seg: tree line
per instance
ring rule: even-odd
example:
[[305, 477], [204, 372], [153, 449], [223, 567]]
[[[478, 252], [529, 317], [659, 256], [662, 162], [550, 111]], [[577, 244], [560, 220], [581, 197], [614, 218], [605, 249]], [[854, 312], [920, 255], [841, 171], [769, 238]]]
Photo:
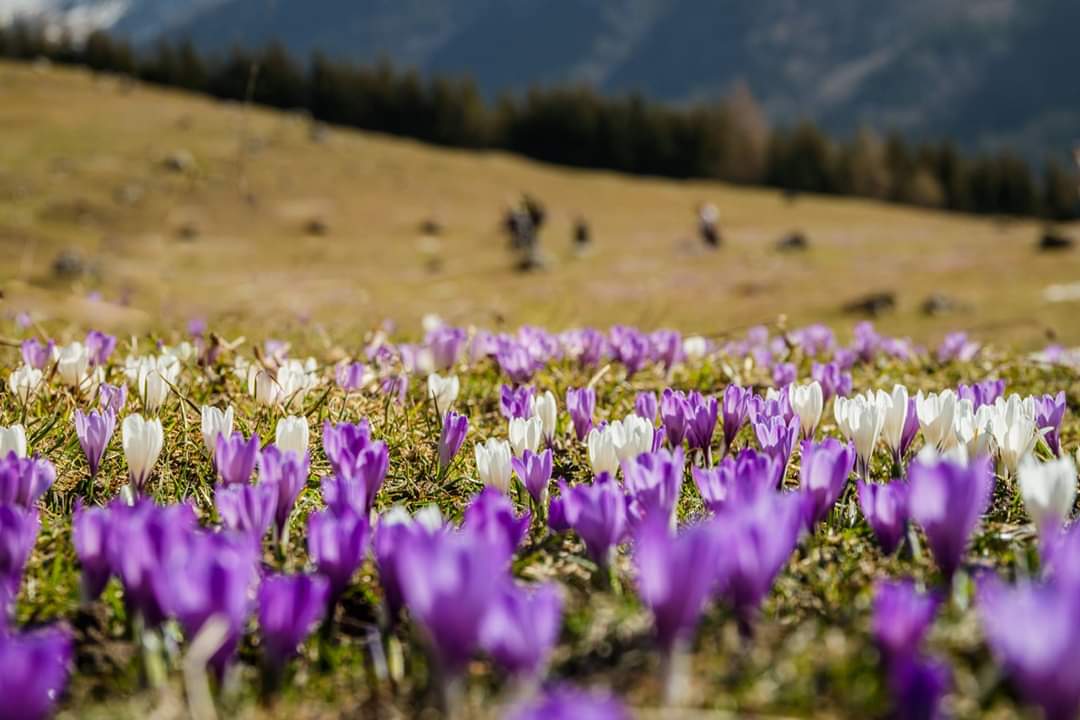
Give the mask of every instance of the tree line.
[[303, 109], [320, 121], [456, 147], [502, 149], [550, 163], [676, 178], [707, 178], [779, 188], [785, 191], [849, 195], [965, 212], [1045, 217], [1056, 221], [1080, 217], [1076, 174], [1051, 157], [1038, 172], [1013, 151], [962, 153], [951, 140], [913, 143], [896, 133], [883, 136], [864, 128], [845, 141], [830, 138], [811, 122], [773, 129], [747, 87], [739, 86], [723, 100], [676, 108], [635, 95], [608, 98], [587, 87], [534, 88], [521, 95], [506, 94], [488, 103], [470, 78], [423, 77], [414, 70], [401, 70], [386, 62], [364, 67], [315, 54], [303, 64], [276, 43], [259, 50], [234, 49], [223, 55], [200, 55], [190, 42], [161, 43], [151, 50], [136, 53], [127, 42], [97, 31], [78, 44], [63, 35], [56, 37], [31, 24], [19, 23], [0, 29], [0, 57], [27, 60], [39, 58], [134, 77], [146, 82], [289, 110]]

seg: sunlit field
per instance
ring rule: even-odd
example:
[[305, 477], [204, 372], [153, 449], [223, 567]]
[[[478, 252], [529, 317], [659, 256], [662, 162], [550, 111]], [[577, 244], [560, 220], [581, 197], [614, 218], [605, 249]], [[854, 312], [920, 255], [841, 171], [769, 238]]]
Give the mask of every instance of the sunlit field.
[[[843, 313], [842, 307], [871, 293], [894, 293], [896, 308], [877, 319], [882, 330], [933, 343], [954, 328], [1035, 350], [1053, 334], [1066, 344], [1080, 342], [1075, 301], [1047, 303], [1045, 288], [1079, 281], [1073, 252], [1041, 254], [1034, 249], [1041, 229], [1037, 223], [961, 216], [849, 199], [799, 196], [719, 184], [652, 180], [548, 167], [504, 155], [444, 150], [368, 134], [315, 127], [303, 117], [220, 103], [69, 69], [0, 64], [0, 242], [9, 260], [0, 272], [8, 308], [33, 310], [37, 316], [126, 332], [179, 326], [198, 315], [220, 328], [277, 333], [312, 321], [337, 336], [372, 328], [388, 317], [412, 328], [424, 313], [435, 310], [453, 323], [512, 328], [529, 321], [555, 328], [632, 322], [646, 328], [670, 326], [699, 333], [739, 332], [786, 315], [791, 327], [817, 321], [845, 329], [861, 318]], [[547, 269], [527, 274], [513, 272], [501, 223], [504, 210], [526, 192], [546, 203], [549, 219], [540, 236]], [[717, 204], [723, 245], [711, 252], [696, 237], [696, 208], [705, 201]], [[590, 223], [593, 242], [581, 255], [571, 245], [572, 224], [579, 214]], [[774, 245], [793, 230], [805, 233], [809, 251], [780, 253]], [[74, 252], [83, 272], [58, 275], [53, 264], [64, 251]], [[941, 314], [926, 315], [921, 306], [936, 294]], [[422, 232], [429, 221], [439, 227], [438, 236]]]
[[[411, 717], [665, 717], [694, 708], [760, 716], [873, 717], [1010, 717], [1036, 703], [1071, 718], [1080, 704], [1080, 684], [1058, 674], [1075, 661], [1076, 533], [1067, 527], [1076, 498], [1075, 358], [1055, 351], [1028, 357], [955, 335], [928, 351], [861, 325], [847, 344], [819, 325], [777, 336], [760, 327], [728, 343], [628, 327], [554, 334], [535, 326], [507, 336], [459, 329], [428, 318], [420, 343], [400, 343], [380, 333], [352, 338], [359, 351], [336, 362], [297, 354], [279, 338], [234, 349], [201, 324], [130, 344], [99, 332], [54, 348], [25, 327], [3, 373], [0, 491], [0, 586], [6, 593], [8, 631], [0, 637], [0, 696], [28, 718], [46, 717], [54, 702], [61, 717]], [[1031, 657], [1023, 648], [1030, 637], [1061, 637], [1049, 659]]]

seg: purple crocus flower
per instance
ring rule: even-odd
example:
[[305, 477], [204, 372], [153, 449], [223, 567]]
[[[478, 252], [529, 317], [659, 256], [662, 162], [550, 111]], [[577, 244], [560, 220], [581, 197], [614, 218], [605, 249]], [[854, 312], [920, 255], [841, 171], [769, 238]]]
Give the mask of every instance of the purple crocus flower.
[[45, 344], [36, 339], [26, 339], [20, 346], [22, 358], [24, 363], [36, 369], [44, 370], [52, 360], [55, 347], [55, 342], [50, 339]]
[[52, 486], [56, 477], [56, 470], [52, 463], [45, 459], [36, 456], [31, 458], [19, 458], [13, 452], [4, 457], [0, 457], [0, 505], [14, 505], [29, 509], [35, 505], [40, 497]]
[[844, 444], [833, 438], [829, 438], [822, 442], [804, 441], [802, 445], [802, 453], [800, 467], [800, 488], [804, 498], [804, 522], [807, 529], [812, 531], [815, 525], [825, 518], [840, 496], [854, 466], [855, 456], [855, 449], [850, 443]]
[[113, 386], [107, 383], [102, 383], [99, 387], [98, 396], [99, 402], [99, 406], [102, 411], [111, 411], [117, 418], [124, 408], [127, 400], [127, 389], [126, 385]]
[[357, 362], [349, 362], [338, 365], [335, 370], [335, 381], [340, 388], [347, 393], [358, 391], [363, 387], [367, 368], [363, 363]]
[[0, 632], [0, 696], [3, 700], [3, 716], [11, 720], [44, 720], [51, 716], [54, 707], [67, 685], [73, 654], [73, 646], [69, 630], [54, 626], [28, 633]]
[[252, 608], [251, 596], [257, 581], [258, 553], [247, 537], [223, 533], [208, 533], [199, 531], [188, 535], [186, 552], [174, 554], [167, 566], [167, 578], [162, 580], [169, 585], [169, 612], [177, 619], [189, 641], [195, 638], [211, 619], [226, 623], [226, 634], [219, 648], [209, 659], [209, 666], [220, 680], [235, 652]]
[[888, 684], [895, 703], [892, 716], [898, 720], [940, 720], [943, 716], [940, 709], [942, 698], [951, 686], [951, 672], [949, 666], [936, 660], [919, 657], [907, 658], [891, 667], [888, 672]]
[[603, 567], [608, 566], [612, 549], [623, 540], [627, 532], [627, 504], [624, 495], [613, 479], [606, 473], [602, 473], [593, 483], [578, 485], [571, 488], [562, 487], [560, 497], [561, 513], [566, 524], [580, 536], [593, 560]]
[[837, 396], [848, 396], [852, 390], [852, 379], [851, 374], [843, 371], [837, 363], [831, 362], [823, 364], [812, 363], [811, 375], [812, 379], [818, 381], [823, 391], [824, 402], [828, 402], [830, 398]]
[[502, 338], [499, 343], [495, 356], [496, 361], [502, 371], [516, 384], [523, 384], [528, 382], [536, 372], [536, 366], [533, 359], [525, 345], [508, 338]]
[[293, 452], [283, 452], [271, 443], [261, 452], [259, 460], [259, 485], [272, 485], [276, 487], [276, 502], [274, 514], [274, 525], [277, 537], [281, 542], [285, 543], [288, 521], [296, 501], [308, 478], [310, 462], [310, 455], [306, 451], [301, 458]]
[[960, 384], [957, 389], [957, 395], [959, 399], [966, 399], [971, 401], [974, 409], [987, 405], [993, 405], [996, 400], [1003, 395], [1005, 387], [1005, 380], [986, 380], [969, 385], [965, 384]]
[[912, 580], [900, 581], [879, 581], [876, 585], [873, 604], [872, 632], [876, 643], [888, 664], [894, 664], [902, 659], [917, 656], [920, 645], [933, 621], [939, 601], [937, 597], [917, 591]]
[[630, 720], [630, 715], [616, 698], [575, 689], [568, 686], [561, 686], [547, 691], [544, 695], [512, 710], [507, 720]]
[[858, 355], [852, 350], [845, 348], [838, 348], [834, 351], [833, 360], [842, 370], [848, 371], [854, 366], [858, 359]]
[[674, 451], [661, 450], [642, 454], [622, 462], [624, 485], [627, 491], [628, 507], [631, 519], [637, 524], [649, 518], [657, 518], [666, 525], [673, 522], [676, 507], [683, 481], [685, 461], [682, 447], [676, 447]]
[[663, 391], [660, 403], [660, 415], [668, 442], [673, 447], [681, 446], [685, 440], [688, 429], [688, 421], [689, 409], [686, 395], [681, 391], [668, 388]]
[[781, 392], [770, 389], [765, 397], [752, 395], [748, 399], [747, 414], [751, 425], [767, 421], [773, 418], [781, 418], [786, 422], [797, 416], [791, 404], [789, 392]]
[[348, 423], [332, 424], [328, 420], [324, 422], [322, 441], [324, 452], [335, 473], [340, 473], [344, 467], [354, 464], [357, 458], [362, 451], [371, 445], [373, 441], [370, 426], [367, 420], [362, 419], [358, 424]]
[[395, 373], [382, 379], [379, 386], [380, 392], [384, 395], [393, 399], [395, 403], [399, 405], [403, 404], [407, 394], [409, 385], [409, 376], [405, 373]]
[[106, 364], [109, 358], [116, 348], [117, 340], [114, 336], [95, 330], [91, 330], [87, 335], [85, 341], [85, 345], [89, 358], [89, 362], [91, 366], [102, 366]]
[[638, 392], [635, 398], [634, 409], [635, 414], [655, 424], [658, 411], [658, 403], [656, 393], [649, 391]]
[[683, 358], [681, 333], [673, 330], [656, 330], [649, 337], [652, 348], [651, 356], [653, 361], [662, 364], [666, 371]]
[[763, 452], [775, 458], [783, 469], [787, 467], [794, 445], [799, 436], [800, 430], [800, 423], [797, 417], [786, 420], [778, 415], [767, 419], [760, 420], [754, 424], [754, 428], [756, 436]]
[[859, 480], [858, 485], [859, 504], [863, 515], [876, 537], [884, 552], [889, 555], [897, 548], [906, 531], [909, 511], [908, 506], [909, 486], [907, 482], [896, 480], [886, 484], [869, 483]]
[[1055, 395], [1048, 394], [1033, 398], [1034, 404], [1036, 427], [1041, 431], [1045, 431], [1044, 437], [1048, 445], [1055, 455], [1060, 454], [1060, 429], [1067, 406], [1065, 391], [1060, 391]]
[[807, 356], [813, 356], [826, 354], [833, 350], [836, 344], [835, 334], [829, 327], [820, 323], [815, 323], [792, 331], [789, 335], [790, 340], [796, 345], [801, 348]]
[[782, 389], [796, 381], [797, 377], [797, 369], [795, 365], [791, 363], [777, 363], [773, 368], [772, 375], [773, 383], [778, 389]]
[[746, 421], [751, 390], [734, 385], [729, 385], [724, 392], [721, 404], [725, 449], [730, 450], [732, 443]]
[[971, 535], [989, 503], [993, 488], [993, 478], [987, 458], [976, 458], [966, 466], [943, 459], [913, 462], [909, 470], [910, 489], [909, 504], [911, 517], [923, 527], [933, 556], [946, 578], [951, 579], [961, 562]]
[[609, 334], [610, 347], [614, 359], [625, 366], [627, 373], [627, 379], [631, 377], [643, 367], [651, 355], [651, 349], [648, 337], [643, 333], [635, 328], [621, 325], [611, 327]]
[[440, 473], [445, 472], [449, 467], [452, 461], [459, 451], [463, 443], [469, 428], [469, 422], [467, 417], [452, 411], [448, 411], [443, 419], [438, 449]]
[[[324, 496], [328, 504], [333, 504], [341, 500], [355, 501], [355, 511], [365, 516], [374, 506], [375, 498], [385, 479], [389, 462], [388, 448], [384, 442], [372, 440], [368, 423], [363, 421], [356, 425], [344, 423], [338, 425], [324, 424], [323, 446], [335, 474], [334, 478], [324, 479], [323, 486]], [[332, 497], [326, 494], [338, 490], [345, 492]]]
[[533, 589], [507, 582], [486, 611], [480, 630], [480, 646], [505, 672], [518, 676], [536, 676], [542, 671], [558, 638], [561, 625], [562, 595], [558, 583], [545, 583]]
[[727, 571], [724, 576], [723, 595], [734, 610], [742, 631], [747, 634], [751, 631], [752, 622], [761, 603], [770, 591], [776, 576], [788, 561], [795, 547], [802, 524], [801, 498], [794, 494], [766, 493], [762, 492], [748, 502], [726, 506], [713, 521], [721, 537], [719, 541], [724, 553], [722, 560]]
[[711, 445], [718, 417], [718, 400], [713, 396], [706, 397], [694, 390], [687, 397], [687, 440], [690, 448], [708, 451]]
[[716, 530], [711, 524], [703, 523], [689, 526], [673, 537], [667, 523], [657, 518], [646, 520], [636, 534], [634, 544], [634, 559], [637, 569], [638, 594], [653, 616], [655, 630], [661, 651], [666, 655], [676, 652], [679, 645], [689, 643], [706, 604], [714, 589], [723, 567], [721, 563], [723, 553]]
[[215, 505], [223, 525], [230, 530], [248, 535], [258, 544], [274, 520], [277, 503], [278, 485], [270, 483], [261, 483], [257, 485], [220, 485], [215, 492]]
[[527, 511], [521, 516], [515, 515], [513, 505], [507, 496], [496, 488], [488, 486], [474, 497], [464, 511], [462, 523], [462, 528], [477, 536], [482, 536], [493, 542], [505, 544], [509, 556], [520, 545], [528, 531], [532, 515]]
[[952, 361], [968, 362], [972, 360], [982, 347], [979, 343], [970, 340], [966, 332], [954, 332], [945, 336], [936, 353], [938, 361], [943, 364]]
[[500, 388], [500, 410], [503, 416], [508, 420], [516, 418], [528, 419], [532, 414], [534, 389], [530, 386], [523, 386], [517, 387], [503, 384]]
[[363, 561], [369, 539], [369, 527], [366, 518], [348, 510], [339, 512], [325, 510], [310, 514], [308, 524], [308, 551], [320, 575], [326, 577], [330, 585], [330, 602], [335, 603], [348, 586], [352, 577]]
[[96, 477], [107, 446], [115, 430], [116, 422], [116, 415], [110, 410], [102, 411], [94, 410], [85, 415], [81, 410], [76, 409], [74, 415], [75, 426], [80, 445], [86, 457], [90, 470], [91, 479]]
[[916, 401], [915, 397], [909, 397], [907, 412], [903, 429], [901, 433], [900, 442], [894, 461], [899, 465], [902, 461], [918, 433], [920, 429], [917, 410]]
[[857, 355], [858, 359], [864, 362], [869, 362], [873, 361], [880, 349], [882, 339], [870, 321], [862, 321], [853, 327], [853, 341], [851, 347], [852, 351]]
[[175, 580], [169, 573], [172, 557], [183, 552], [197, 526], [195, 515], [191, 505], [184, 504], [162, 507], [149, 500], [140, 499], [132, 507], [117, 501], [109, 506], [109, 532], [105, 543], [112, 574], [118, 577], [124, 588], [124, 601], [131, 611], [140, 614], [147, 627], [155, 628], [164, 621], [170, 600], [169, 591]]
[[0, 629], [5, 625], [8, 612], [18, 594], [24, 568], [36, 541], [40, 525], [37, 510], [11, 505], [0, 505]]
[[436, 543], [406, 543], [399, 551], [397, 569], [405, 603], [411, 615], [425, 630], [432, 649], [444, 673], [450, 676], [459, 674], [478, 648], [485, 617], [496, 602], [508, 578], [507, 568], [509, 553], [505, 543], [493, 541], [488, 537], [465, 531], [447, 533]]
[[109, 557], [107, 543], [109, 534], [110, 514], [106, 509], [98, 507], [85, 507], [78, 503], [73, 518], [73, 544], [82, 569], [81, 580], [83, 599], [88, 602], [97, 599], [106, 586], [110, 576]]
[[260, 451], [260, 439], [254, 433], [250, 439], [245, 439], [242, 433], [238, 431], [227, 437], [223, 434], [218, 434], [216, 438], [215, 463], [220, 480], [226, 484], [245, 484], [249, 483], [259, 459]]
[[447, 527], [435, 507], [419, 511], [415, 518], [402, 508], [396, 507], [380, 516], [373, 540], [373, 552], [386, 605], [389, 619], [392, 621], [398, 614], [403, 603], [402, 593], [397, 568], [397, 560], [405, 544], [438, 542], [441, 535], [447, 531]]
[[593, 426], [593, 414], [595, 410], [596, 398], [595, 390], [589, 386], [581, 389], [568, 388], [566, 395], [566, 403], [578, 440], [583, 441]]
[[431, 353], [436, 371], [442, 371], [452, 368], [461, 358], [467, 338], [467, 332], [463, 329], [443, 325], [428, 333], [425, 341]]
[[1005, 586], [995, 575], [981, 576], [978, 586], [978, 608], [983, 632], [992, 650], [1025, 700], [1040, 707], [1046, 720], [1071, 720], [1076, 718], [1080, 702], [1080, 633], [1076, 620], [1080, 607], [1080, 597], [1074, 587], [1054, 582], [1040, 584], [1021, 582], [1012, 587]]
[[261, 583], [258, 594], [258, 612], [259, 628], [265, 661], [275, 675], [297, 653], [298, 647], [321, 620], [328, 606], [330, 585], [325, 578], [317, 575], [300, 574], [296, 575], [273, 575], [265, 578]]
[[573, 330], [563, 333], [560, 337], [560, 341], [567, 355], [576, 360], [583, 369], [589, 369], [598, 366], [608, 349], [607, 339], [604, 334], [594, 328], [586, 328], [578, 330]]
[[512, 468], [538, 506], [544, 504], [552, 474], [553, 456], [550, 448], [539, 454], [533, 452], [526, 448], [521, 457], [511, 457]]
[[763, 453], [748, 448], [739, 452], [737, 456], [728, 456], [717, 465], [710, 468], [692, 468], [692, 476], [704, 503], [709, 511], [715, 513], [719, 512], [729, 504], [738, 504], [752, 501], [755, 496], [762, 492], [775, 490], [779, 485], [781, 467], [776, 459]]

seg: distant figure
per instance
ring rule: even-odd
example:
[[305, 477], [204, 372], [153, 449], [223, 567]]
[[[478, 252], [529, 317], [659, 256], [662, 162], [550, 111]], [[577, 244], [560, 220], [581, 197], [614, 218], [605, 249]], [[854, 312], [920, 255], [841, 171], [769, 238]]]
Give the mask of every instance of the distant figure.
[[528, 194], [522, 196], [518, 207], [508, 209], [504, 216], [503, 225], [509, 236], [511, 250], [518, 256], [515, 266], [519, 271], [528, 271], [540, 268], [544, 265], [539, 252], [539, 231], [546, 219], [546, 210], [540, 202]]
[[721, 240], [717, 225], [719, 217], [718, 209], [711, 203], [706, 203], [699, 207], [698, 213], [699, 217], [699, 233], [701, 238], [706, 245], [713, 248], [719, 247]]
[[1048, 251], [1052, 252], [1072, 249], [1075, 243], [1074, 240], [1070, 237], [1053, 228], [1047, 228], [1043, 232], [1039, 240], [1038, 249], [1045, 252]]
[[806, 251], [809, 247], [809, 241], [802, 231], [796, 230], [782, 237], [777, 243], [777, 250], [782, 252], [799, 251]]
[[542, 227], [546, 218], [546, 209], [542, 203], [528, 193], [522, 196], [522, 205], [531, 220], [534, 229], [537, 233]]
[[584, 250], [591, 242], [591, 232], [587, 221], [582, 216], [578, 216], [575, 221], [573, 231], [573, 243], [578, 250]]

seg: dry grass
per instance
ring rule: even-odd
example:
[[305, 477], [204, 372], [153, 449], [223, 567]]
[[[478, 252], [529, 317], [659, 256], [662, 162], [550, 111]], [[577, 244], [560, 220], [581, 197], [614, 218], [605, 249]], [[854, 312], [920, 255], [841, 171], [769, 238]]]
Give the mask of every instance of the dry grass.
[[[0, 247], [9, 259], [0, 274], [10, 310], [32, 309], [46, 316], [119, 328], [146, 329], [204, 314], [220, 324], [271, 329], [312, 317], [339, 332], [390, 318], [409, 323], [432, 309], [453, 321], [483, 324], [541, 322], [551, 326], [627, 322], [714, 332], [789, 316], [793, 324], [820, 319], [843, 327], [852, 321], [838, 310], [843, 303], [868, 291], [895, 290], [899, 309], [879, 322], [885, 330], [932, 341], [951, 328], [970, 328], [978, 335], [1034, 348], [1055, 333], [1063, 342], [1080, 342], [1075, 303], [1045, 304], [1040, 293], [1050, 283], [1080, 280], [1074, 255], [1042, 256], [1033, 251], [1039, 224], [973, 218], [844, 199], [804, 197], [790, 203], [775, 192], [708, 183], [683, 183], [553, 168], [499, 153], [475, 154], [335, 129], [321, 142], [312, 141], [309, 122], [298, 116], [254, 110], [69, 70], [0, 64]], [[543, 239], [552, 267], [529, 277], [512, 273], [498, 225], [501, 210], [523, 190], [545, 200], [552, 217]], [[719, 205], [727, 245], [717, 253], [704, 252], [694, 239], [694, 207], [707, 199]], [[96, 272], [75, 282], [52, 279], [49, 265], [64, 248], [77, 248]], [[570, 244], [570, 225], [579, 211], [589, 218], [597, 241], [590, 255], [575, 257]], [[946, 293], [967, 308], [935, 319], [922, 316], [918, 306], [932, 292]], [[772, 244], [796, 227], [806, 232], [813, 248], [806, 254], [778, 254]], [[418, 226], [429, 217], [446, 227], [436, 250], [426, 246]], [[184, 149], [196, 162], [188, 173], [166, 170], [162, 159]], [[325, 237], [304, 231], [312, 218], [327, 223]], [[104, 304], [82, 300], [92, 289], [104, 293]], [[440, 271], [427, 269], [433, 254], [442, 262]]]

